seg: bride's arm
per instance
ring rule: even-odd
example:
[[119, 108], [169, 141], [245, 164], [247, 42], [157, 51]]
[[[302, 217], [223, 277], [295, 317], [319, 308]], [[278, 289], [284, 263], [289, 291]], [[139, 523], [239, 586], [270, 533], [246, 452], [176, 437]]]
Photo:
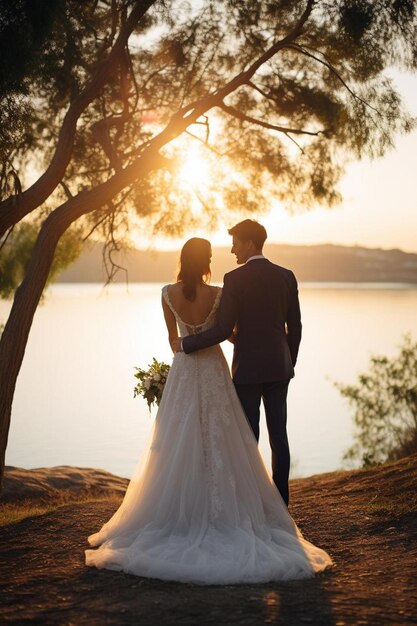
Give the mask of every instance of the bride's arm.
[[178, 332], [177, 325], [175, 317], [173, 313], [166, 302], [162, 295], [162, 305], [166, 326], [167, 326], [169, 342], [172, 350], [175, 354], [173, 347], [173, 341], [178, 338]]

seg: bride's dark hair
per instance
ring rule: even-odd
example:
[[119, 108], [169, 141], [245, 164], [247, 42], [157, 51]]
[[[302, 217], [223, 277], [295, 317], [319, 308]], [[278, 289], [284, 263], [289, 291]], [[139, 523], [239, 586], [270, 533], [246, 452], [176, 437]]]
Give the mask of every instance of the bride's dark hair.
[[209, 241], [205, 239], [196, 237], [188, 240], [184, 245], [181, 251], [179, 269], [177, 280], [182, 282], [182, 291], [185, 298], [190, 301], [194, 301], [196, 296], [196, 290], [197, 286], [209, 280], [211, 275], [210, 269], [211, 245]]

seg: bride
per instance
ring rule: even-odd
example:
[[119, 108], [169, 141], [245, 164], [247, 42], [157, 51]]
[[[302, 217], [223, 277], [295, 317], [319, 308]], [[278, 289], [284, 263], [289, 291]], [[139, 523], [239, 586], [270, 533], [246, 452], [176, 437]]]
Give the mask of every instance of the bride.
[[[140, 576], [202, 584], [252, 583], [307, 578], [329, 566], [332, 561], [327, 553], [305, 540], [289, 514], [286, 506], [267, 471], [235, 390], [228, 366], [219, 345], [189, 354], [175, 353], [146, 453], [131, 480], [121, 506], [100, 531], [88, 537], [89, 545], [99, 548], [85, 550], [86, 565], [122, 571]], [[210, 273], [211, 247], [207, 239], [193, 238], [186, 242], [181, 252], [180, 269], [176, 283], [162, 288], [162, 304], [171, 346], [177, 337], [199, 332], [213, 327], [222, 289], [206, 284]]]

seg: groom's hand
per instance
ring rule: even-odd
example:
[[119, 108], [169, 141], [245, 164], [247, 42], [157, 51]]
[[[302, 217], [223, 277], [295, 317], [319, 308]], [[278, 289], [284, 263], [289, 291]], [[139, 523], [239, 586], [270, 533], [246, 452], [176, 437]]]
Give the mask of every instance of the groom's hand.
[[182, 340], [181, 338], [177, 338], [173, 340], [171, 345], [174, 352], [175, 353], [184, 351], [182, 349]]

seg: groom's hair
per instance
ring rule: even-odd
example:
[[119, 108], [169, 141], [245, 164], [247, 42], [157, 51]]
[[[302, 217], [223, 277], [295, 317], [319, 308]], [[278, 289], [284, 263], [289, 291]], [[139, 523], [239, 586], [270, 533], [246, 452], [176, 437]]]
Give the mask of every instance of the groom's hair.
[[257, 249], [261, 250], [267, 237], [267, 233], [265, 228], [255, 220], [247, 219], [229, 229], [228, 233], [243, 242], [252, 241]]

